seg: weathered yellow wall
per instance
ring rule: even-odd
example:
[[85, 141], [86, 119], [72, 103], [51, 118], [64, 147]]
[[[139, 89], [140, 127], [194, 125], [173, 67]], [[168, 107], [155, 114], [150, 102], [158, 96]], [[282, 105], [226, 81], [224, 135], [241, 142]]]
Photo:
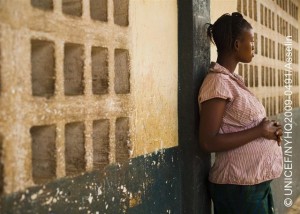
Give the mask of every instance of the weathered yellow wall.
[[177, 79], [178, 68], [177, 53], [177, 0], [133, 0], [131, 6], [131, 17], [132, 25], [131, 36], [133, 55], [132, 66], [133, 94], [135, 106], [135, 111], [134, 115], [135, 119], [135, 131], [134, 156], [149, 153], [164, 148], [175, 146], [178, 144], [177, 91], [178, 80]]
[[[36, 184], [32, 173], [34, 169], [32, 155], [35, 150], [35, 162], [43, 171], [43, 160], [47, 164], [51, 162], [52, 177], [45, 180], [68, 176], [68, 168], [64, 149], [74, 141], [84, 146], [84, 154], [78, 163], [86, 165], [73, 175], [96, 169], [93, 141], [105, 141], [101, 147], [105, 158], [98, 157], [97, 166], [118, 163], [130, 158], [178, 145], [177, 102], [177, 0], [129, 0], [129, 4], [118, 16], [114, 15], [114, 9], [124, 7], [123, 1], [107, 1], [107, 14], [102, 13], [103, 21], [93, 20], [90, 6], [92, 1], [82, 1], [82, 5], [76, 9], [81, 0], [73, 0], [74, 5], [63, 4], [64, 0], [53, 0], [52, 10], [44, 3], [45, 9], [40, 9], [30, 3], [40, 1], [5, 0], [0, 2], [0, 50], [1, 55], [0, 66], [1, 81], [0, 100], [0, 133], [3, 150], [2, 160], [4, 167], [4, 193], [10, 193]], [[41, 72], [43, 65], [49, 72], [54, 69], [54, 75], [49, 77], [54, 79], [54, 93], [47, 96], [36, 96], [32, 94], [32, 66], [37, 66], [36, 71]], [[81, 70], [83, 77], [82, 86], [83, 90], [75, 96], [66, 95], [64, 75], [65, 70]], [[108, 75], [107, 80], [108, 87], [102, 95], [94, 94], [92, 69], [107, 69]], [[36, 144], [43, 143], [43, 138], [48, 138], [45, 142], [53, 148], [44, 160], [41, 152], [47, 152], [47, 146], [32, 148], [32, 141]], [[107, 49], [99, 55], [93, 55], [93, 46]], [[117, 82], [115, 80], [119, 74], [115, 73], [115, 65], [119, 68], [122, 75]], [[39, 57], [39, 41], [42, 41], [44, 54]], [[76, 148], [68, 153], [82, 154], [82, 148]], [[80, 75], [69, 76], [75, 85]], [[127, 50], [120, 54], [121, 59], [116, 56], [117, 49]], [[96, 125], [97, 133], [94, 133], [94, 121], [104, 120]], [[129, 83], [125, 80], [128, 76], [127, 71], [122, 74], [123, 67], [129, 71]], [[105, 61], [92, 64], [94, 57]], [[71, 43], [81, 46], [71, 45], [67, 51], [65, 46]], [[77, 123], [68, 130], [68, 123]], [[129, 13], [127, 26], [126, 15], [126, 9]], [[35, 179], [44, 182], [44, 177]], [[43, 81], [43, 75], [36, 75]], [[128, 51], [128, 61], [124, 58]], [[77, 90], [69, 89], [74, 94]], [[67, 57], [67, 64], [63, 62]], [[69, 143], [65, 143], [68, 136]], [[107, 54], [107, 60], [103, 57]]]

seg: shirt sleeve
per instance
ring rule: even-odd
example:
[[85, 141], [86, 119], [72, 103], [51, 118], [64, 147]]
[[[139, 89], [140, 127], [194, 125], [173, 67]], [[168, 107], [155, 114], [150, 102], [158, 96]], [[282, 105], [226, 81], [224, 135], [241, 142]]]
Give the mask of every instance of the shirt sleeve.
[[214, 98], [221, 98], [227, 100], [232, 101], [233, 99], [232, 83], [228, 76], [228, 75], [218, 73], [218, 74], [213, 73], [209, 73], [205, 78], [201, 87], [199, 91], [198, 100], [199, 104], [207, 100]]

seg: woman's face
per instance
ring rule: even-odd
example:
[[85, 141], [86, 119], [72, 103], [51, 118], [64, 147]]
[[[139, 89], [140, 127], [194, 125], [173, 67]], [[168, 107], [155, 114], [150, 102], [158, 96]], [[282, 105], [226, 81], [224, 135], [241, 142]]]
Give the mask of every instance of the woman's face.
[[251, 62], [251, 61], [254, 56], [254, 36], [253, 29], [246, 29], [242, 31], [241, 35], [236, 41], [235, 46], [236, 54], [238, 61], [243, 63], [247, 63]]

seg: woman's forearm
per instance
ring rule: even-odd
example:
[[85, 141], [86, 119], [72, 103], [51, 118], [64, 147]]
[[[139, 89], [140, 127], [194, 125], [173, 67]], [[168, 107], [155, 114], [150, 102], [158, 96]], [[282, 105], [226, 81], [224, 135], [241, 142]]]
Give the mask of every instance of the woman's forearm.
[[201, 147], [207, 152], [220, 152], [236, 148], [246, 144], [260, 137], [276, 140], [280, 143], [279, 137], [282, 135], [282, 130], [280, 124], [274, 121], [270, 121], [266, 118], [263, 118], [261, 122], [256, 126], [252, 128], [245, 130], [233, 133], [219, 134], [220, 127], [222, 126], [222, 120], [225, 110], [226, 105], [226, 101], [223, 99], [214, 98], [214, 99], [209, 100], [202, 103], [202, 107], [200, 120], [199, 133], [199, 139]]
[[206, 135], [205, 137], [201, 137], [201, 133], [200, 136], [200, 144], [206, 152], [220, 152], [236, 148], [246, 144], [253, 140], [258, 139], [256, 138], [262, 137], [262, 134], [258, 126], [242, 131], [232, 133], [220, 134], [218, 134], [211, 136]]

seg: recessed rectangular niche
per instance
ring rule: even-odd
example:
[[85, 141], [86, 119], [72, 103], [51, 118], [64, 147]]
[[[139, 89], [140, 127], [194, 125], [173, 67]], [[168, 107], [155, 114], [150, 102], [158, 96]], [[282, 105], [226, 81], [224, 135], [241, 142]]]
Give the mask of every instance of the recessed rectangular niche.
[[53, 10], [53, 0], [31, 0], [31, 5], [34, 7], [45, 10]]
[[253, 87], [254, 85], [254, 77], [255, 79], [253, 69], [253, 65], [250, 65], [249, 79], [249, 83], [250, 87]]
[[116, 148], [116, 162], [118, 162], [120, 163], [125, 161], [128, 160], [129, 156], [129, 147], [130, 143], [129, 132], [129, 118], [127, 117], [119, 117], [121, 118], [117, 118], [116, 123], [116, 128], [115, 126], [116, 132], [115, 130]]
[[129, 63], [129, 55], [128, 50], [122, 49], [115, 49], [115, 75], [114, 88], [116, 93], [119, 94], [125, 94], [130, 93], [130, 82]]
[[32, 96], [50, 97], [54, 95], [55, 83], [55, 68], [54, 47], [54, 43], [49, 41], [37, 40], [31, 40], [31, 70], [32, 92]]
[[3, 137], [0, 133], [0, 197], [3, 193], [4, 189], [4, 171], [3, 156]]
[[84, 50], [82, 45], [70, 43], [66, 43], [64, 49], [64, 87], [65, 95], [70, 96], [78, 95], [82, 95], [84, 92], [83, 75], [84, 63], [83, 54]]
[[71, 175], [75, 175], [85, 171], [86, 160], [85, 159], [85, 148], [84, 143], [85, 145], [84, 128], [84, 123], [82, 122], [72, 122], [74, 123], [69, 123], [65, 125], [65, 164], [66, 174], [67, 176]]
[[62, 9], [63, 13], [74, 16], [81, 16], [82, 14], [82, 0], [62, 0]]
[[129, 0], [113, 0], [114, 6], [114, 23], [121, 26], [128, 26], [129, 22], [128, 17], [129, 11], [128, 13], [129, 7]]
[[108, 52], [107, 48], [97, 47], [92, 47], [92, 88], [93, 94], [104, 94], [108, 93]]
[[261, 82], [262, 86], [265, 86], [265, 72], [264, 68], [266, 67], [262, 66], [261, 69], [262, 69], [261, 74]]
[[267, 86], [269, 86], [269, 68], [268, 67], [264, 68], [266, 69], [265, 76], [265, 81], [266, 79], [265, 84]]
[[258, 66], [255, 66], [255, 87], [258, 87], [258, 81], [259, 83], [258, 74]]
[[90, 14], [92, 19], [102, 21], [107, 21], [107, 0], [90, 0]]
[[104, 168], [108, 163], [109, 165], [109, 120], [107, 119], [100, 119], [102, 120], [97, 120], [93, 121], [93, 169], [100, 169]]
[[246, 86], [248, 87], [248, 65], [246, 64], [244, 64], [244, 81]]
[[31, 146], [32, 152], [32, 176], [34, 183], [39, 184], [44, 183], [53, 179], [56, 177], [56, 125], [46, 125], [44, 126], [35, 126], [31, 127], [30, 131], [32, 142]]
[[238, 74], [241, 76], [243, 76], [243, 65], [239, 63], [238, 70]]

